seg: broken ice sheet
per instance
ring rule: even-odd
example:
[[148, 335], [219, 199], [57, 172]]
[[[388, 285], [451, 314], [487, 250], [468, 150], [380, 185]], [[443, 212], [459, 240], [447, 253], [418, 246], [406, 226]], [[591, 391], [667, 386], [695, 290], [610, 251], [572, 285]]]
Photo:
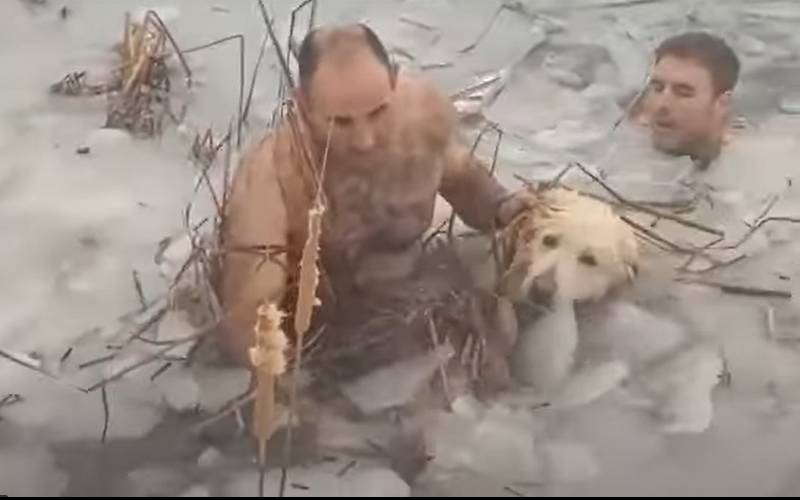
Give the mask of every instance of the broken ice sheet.
[[767, 321], [767, 328], [769, 337], [775, 340], [780, 341], [800, 342], [800, 305], [795, 301], [790, 301], [792, 302], [777, 304], [766, 309]]
[[130, 472], [127, 477], [129, 490], [129, 495], [137, 497], [164, 496], [170, 496], [176, 494], [186, 482], [182, 475], [176, 471], [162, 467], [152, 466], [145, 466]]
[[548, 394], [555, 389], [568, 377], [574, 361], [574, 356], [578, 341], [577, 325], [572, 301], [560, 299], [554, 302], [553, 309], [539, 319], [529, 328], [521, 332], [511, 357], [511, 366], [515, 377], [521, 382], [535, 388], [544, 394]]
[[411, 401], [438, 370], [441, 365], [454, 355], [454, 349], [449, 345], [443, 345], [432, 351], [406, 360], [402, 360], [387, 367], [376, 370], [351, 383], [345, 385], [342, 389], [347, 398], [351, 400], [363, 413], [369, 415], [386, 409], [405, 405]]
[[216, 411], [220, 409], [227, 403], [243, 395], [248, 389], [251, 377], [250, 371], [243, 368], [217, 368], [198, 366], [193, 371], [194, 379], [199, 387], [199, 404], [202, 411]]
[[424, 427], [428, 453], [434, 457], [431, 464], [446, 471], [453, 471], [465, 468], [509, 483], [535, 481], [541, 479], [542, 465], [535, 449], [534, 430], [534, 419], [528, 410], [516, 411], [498, 405], [489, 408], [479, 416], [439, 412], [432, 414], [430, 423]]
[[[65, 385], [56, 383], [51, 379], [36, 375], [20, 366], [19, 372], [4, 370], [2, 382], [14, 387], [16, 391], [26, 397], [24, 402], [3, 408], [3, 417], [6, 422], [28, 429], [35, 429], [39, 437], [56, 442], [86, 439], [99, 442], [104, 424], [104, 413], [100, 390], [87, 394]], [[109, 409], [108, 439], [125, 438], [138, 438], [147, 434], [163, 416], [159, 393], [140, 381], [121, 380], [107, 386], [107, 398]]]
[[629, 376], [629, 367], [624, 363], [616, 360], [590, 367], [584, 367], [568, 379], [562, 388], [552, 401], [552, 406], [559, 409], [576, 407], [589, 404], [613, 390]]
[[3, 442], [0, 449], [0, 495], [14, 497], [50, 497], [61, 496], [68, 486], [69, 480], [68, 475], [56, 468], [54, 458], [44, 446], [31, 443], [24, 443], [12, 445]]
[[[388, 469], [374, 466], [356, 466], [342, 474], [341, 464], [325, 464], [309, 468], [288, 470], [288, 479], [284, 494], [288, 497], [316, 497], [320, 496], [333, 497], [410, 497], [410, 488], [396, 473]], [[227, 484], [224, 490], [225, 496], [236, 497], [252, 497], [258, 493], [258, 472], [251, 472], [238, 475]], [[268, 474], [265, 480], [264, 489], [265, 496], [277, 496], [280, 488], [280, 474]]]
[[549, 442], [542, 445], [545, 467], [548, 480], [559, 482], [571, 482], [588, 481], [596, 477], [599, 472], [599, 466], [588, 448], [580, 444], [567, 442]]
[[683, 350], [675, 356], [666, 360], [640, 376], [639, 380], [647, 393], [657, 401], [658, 411], [664, 422], [662, 430], [667, 433], [701, 433], [708, 429], [712, 422], [714, 412], [713, 408], [712, 389], [720, 383], [724, 368], [721, 356], [712, 346], [698, 345]]
[[155, 385], [161, 393], [164, 400], [171, 409], [177, 412], [184, 412], [193, 409], [199, 404], [200, 398], [200, 389], [193, 377], [191, 370], [182, 367], [169, 369], [155, 380]]

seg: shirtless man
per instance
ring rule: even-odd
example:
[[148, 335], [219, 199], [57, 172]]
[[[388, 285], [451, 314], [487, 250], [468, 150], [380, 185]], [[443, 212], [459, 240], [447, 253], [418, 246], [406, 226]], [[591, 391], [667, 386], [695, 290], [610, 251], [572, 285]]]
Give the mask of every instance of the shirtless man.
[[[437, 192], [445, 197], [465, 224], [485, 232], [509, 222], [526, 205], [525, 196], [510, 196], [456, 138], [457, 118], [449, 99], [429, 83], [397, 71], [376, 35], [364, 25], [354, 25], [316, 30], [307, 36], [299, 51], [299, 83], [292, 100], [299, 117], [296, 124], [301, 141], [294, 140], [289, 122], [281, 125], [245, 157], [235, 176], [223, 234], [226, 249], [219, 294], [226, 316], [223, 347], [234, 359], [245, 363], [247, 348], [252, 345], [256, 306], [261, 300], [284, 303], [307, 235], [307, 214], [314, 193], [314, 178], [303, 159], [306, 150], [317, 170], [322, 163], [330, 133], [324, 184], [326, 207], [321, 240], [322, 260], [337, 293], [356, 293], [413, 275], [421, 251], [420, 238], [431, 224]], [[274, 249], [272, 260], [244, 248]]]
[[655, 51], [655, 65], [648, 89], [641, 103], [641, 118], [650, 127], [652, 143], [657, 150], [671, 155], [690, 156], [697, 166], [705, 167], [718, 156], [725, 139], [730, 117], [732, 94], [739, 76], [740, 62], [733, 50], [720, 38], [706, 33], [690, 32], [667, 39]]

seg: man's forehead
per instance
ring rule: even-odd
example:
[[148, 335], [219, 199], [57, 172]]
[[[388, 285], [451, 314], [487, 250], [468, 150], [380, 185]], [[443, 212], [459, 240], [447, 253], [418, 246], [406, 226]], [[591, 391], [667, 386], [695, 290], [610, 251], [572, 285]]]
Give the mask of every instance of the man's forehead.
[[314, 35], [314, 42], [317, 47], [332, 47], [339, 44], [354, 43], [366, 43], [366, 34], [362, 25], [355, 24], [340, 26], [319, 28]]
[[320, 65], [314, 77], [310, 91], [313, 104], [322, 108], [327, 112], [338, 115], [345, 115], [366, 113], [387, 102], [393, 90], [388, 70], [374, 58], [365, 54], [360, 57], [350, 60], [345, 64], [338, 64], [336, 60], [321, 61]]
[[663, 57], [656, 65], [654, 69], [654, 78], [666, 83], [683, 84], [695, 87], [712, 87], [712, 77], [708, 69], [699, 62], [692, 58], [682, 58], [669, 55]]

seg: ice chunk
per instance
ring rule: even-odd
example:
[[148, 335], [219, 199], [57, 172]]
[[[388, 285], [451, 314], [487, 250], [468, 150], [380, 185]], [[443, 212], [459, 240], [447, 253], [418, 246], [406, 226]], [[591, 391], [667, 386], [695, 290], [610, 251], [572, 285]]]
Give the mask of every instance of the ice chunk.
[[368, 468], [363, 470], [357, 470], [351, 478], [351, 495], [355, 497], [410, 497], [410, 488], [396, 473], [388, 469], [380, 468]]
[[195, 407], [199, 404], [200, 396], [200, 389], [194, 379], [190, 370], [184, 369], [171, 369], [159, 377], [155, 382], [168, 406], [175, 411], [182, 412], [189, 410]]
[[201, 454], [198, 458], [197, 463], [200, 468], [210, 468], [214, 466], [224, 457], [222, 455], [216, 448], [210, 447], [205, 450]]
[[618, 386], [629, 374], [628, 366], [624, 362], [618, 361], [611, 361], [600, 365], [583, 368], [569, 379], [562, 390], [552, 402], [553, 406], [559, 408], [567, 408], [580, 406], [588, 404], [598, 399]]
[[448, 345], [444, 345], [431, 352], [398, 362], [388, 367], [377, 370], [343, 387], [344, 394], [365, 414], [371, 414], [393, 407], [401, 406], [410, 402], [423, 386], [454, 353], [453, 348]]
[[478, 418], [455, 414], [441, 413], [435, 415], [430, 425], [426, 425], [426, 439], [428, 452], [434, 457], [432, 464], [446, 471], [452, 471], [464, 468], [506, 481], [534, 481], [541, 476], [541, 463], [534, 446], [534, 422], [527, 410], [515, 412], [501, 406], [495, 406], [487, 410], [484, 415]]
[[216, 411], [228, 402], [244, 394], [248, 389], [251, 377], [249, 370], [238, 368], [212, 368], [204, 367], [195, 369], [194, 377], [200, 389], [200, 408], [205, 411]]
[[[104, 424], [104, 413], [100, 389], [87, 395], [65, 385], [55, 384], [50, 380], [31, 377], [28, 371], [26, 383], [18, 386], [25, 399], [22, 403], [3, 408], [3, 420], [35, 430], [43, 438], [58, 442], [86, 439], [99, 441]], [[140, 381], [124, 379], [107, 385], [107, 397], [109, 416], [108, 439], [142, 437], [150, 431], [162, 417], [160, 396], [151, 386]]]
[[180, 271], [191, 255], [193, 248], [192, 241], [188, 234], [180, 234], [164, 239], [161, 243], [161, 247], [155, 258], [157, 264], [164, 279], [171, 282]]
[[599, 472], [599, 466], [588, 449], [584, 446], [577, 443], [557, 442], [543, 444], [542, 450], [547, 478], [556, 482], [571, 482], [588, 481], [596, 477]]
[[520, 333], [520, 339], [512, 354], [511, 360], [513, 372], [516, 378], [542, 392], [548, 392], [556, 388], [568, 375], [571, 369], [578, 340], [578, 335], [573, 305], [572, 301], [556, 299], [551, 312], [538, 320], [531, 328]]
[[44, 447], [28, 443], [18, 446], [9, 446], [4, 443], [0, 448], [0, 494], [12, 497], [53, 497], [62, 495], [68, 484], [68, 476], [55, 467], [54, 459]]
[[[402, 497], [410, 497], [410, 488], [398, 475], [389, 469], [373, 467], [358, 468], [358, 466], [344, 474], [331, 467], [320, 466], [315, 468], [301, 469], [289, 469], [288, 474], [288, 484], [285, 491], [285, 497], [348, 497], [352, 496], [363, 497], [369, 496]], [[242, 474], [228, 483], [225, 489], [225, 496], [238, 497], [251, 497], [258, 494], [258, 474], [254, 472]], [[268, 474], [265, 479], [264, 490], [265, 496], [278, 496], [280, 483], [280, 474]]]
[[794, 114], [792, 115], [800, 114], [800, 92], [796, 92], [794, 93], [790, 93], [783, 96], [780, 101], [779, 108], [781, 112], [788, 114]]
[[179, 496], [184, 498], [195, 497], [210, 497], [211, 495], [207, 487], [203, 486], [196, 485], [191, 487], [187, 490], [180, 494]]
[[603, 351], [608, 358], [623, 361], [634, 369], [672, 352], [680, 346], [687, 338], [688, 334], [683, 326], [673, 320], [658, 316], [642, 308], [627, 302], [614, 302], [605, 307], [592, 310], [583, 310], [587, 315], [581, 315], [580, 324], [587, 351]]
[[124, 131], [119, 129], [105, 128], [101, 128], [90, 133], [85, 141], [85, 145], [90, 148], [92, 156], [118, 153], [120, 145], [128, 145], [132, 144], [132, 139], [131, 135]]
[[184, 479], [180, 474], [174, 471], [152, 466], [134, 470], [128, 474], [128, 480], [131, 496], [141, 497], [148, 496], [169, 496], [173, 495], [180, 489]]
[[721, 355], [709, 346], [699, 345], [683, 351], [676, 356], [655, 367], [651, 372], [642, 375], [644, 386], [654, 397], [658, 403], [659, 414], [667, 421], [663, 429], [666, 433], [701, 433], [708, 429], [712, 422], [713, 414], [712, 389], [719, 384], [724, 368]]

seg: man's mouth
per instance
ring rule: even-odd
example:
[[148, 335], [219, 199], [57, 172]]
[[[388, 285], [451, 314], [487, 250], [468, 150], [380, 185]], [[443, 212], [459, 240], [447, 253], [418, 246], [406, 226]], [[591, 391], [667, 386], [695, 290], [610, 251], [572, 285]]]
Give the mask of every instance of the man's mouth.
[[653, 126], [657, 131], [662, 132], [669, 132], [674, 130], [675, 126], [673, 122], [669, 120], [658, 120], [658, 119], [653, 122]]

